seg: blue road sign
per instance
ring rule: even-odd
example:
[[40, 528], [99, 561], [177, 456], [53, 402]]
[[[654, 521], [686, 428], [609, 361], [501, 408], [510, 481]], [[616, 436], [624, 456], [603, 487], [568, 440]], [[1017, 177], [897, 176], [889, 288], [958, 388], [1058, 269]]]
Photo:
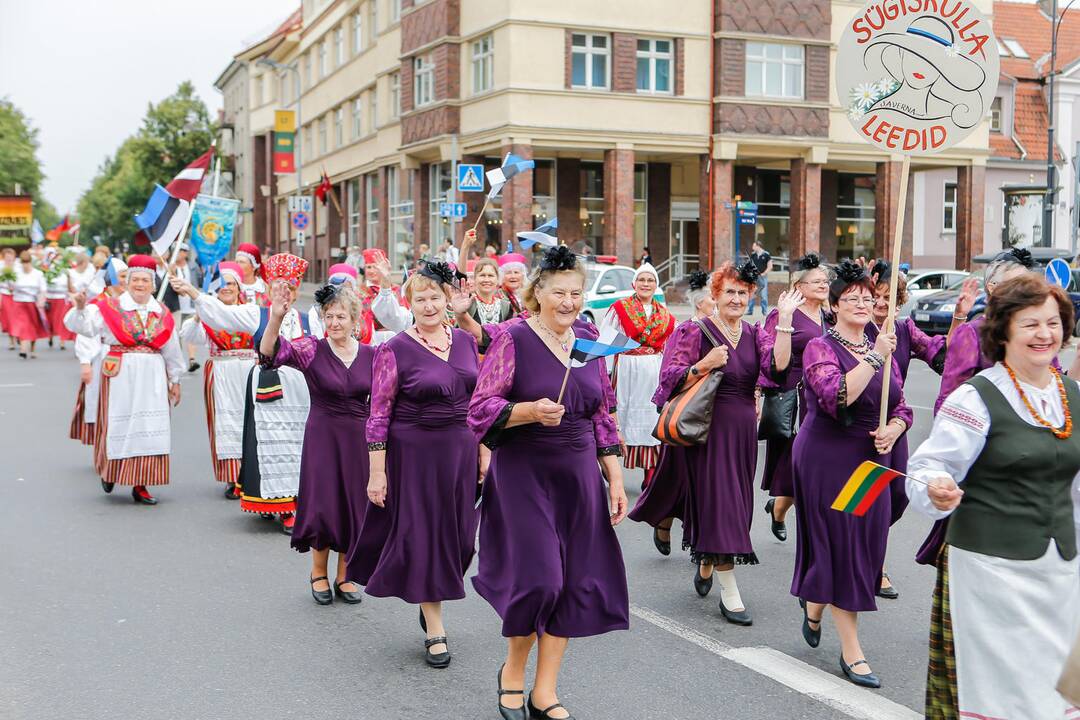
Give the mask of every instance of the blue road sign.
[[1070, 286], [1072, 281], [1071, 269], [1066, 261], [1060, 258], [1055, 258], [1048, 263], [1045, 270], [1045, 274], [1046, 278], [1049, 282], [1067, 290]]
[[737, 213], [739, 224], [746, 225], [756, 225], [757, 221], [757, 203], [746, 201], [741, 201], [737, 203]]
[[466, 203], [461, 202], [455, 203], [441, 202], [439, 208], [441, 218], [442, 217], [453, 218], [463, 218], [466, 216], [467, 208]]
[[460, 164], [457, 166], [458, 172], [457, 179], [458, 191], [465, 192], [483, 192], [484, 188], [484, 169], [482, 164]]

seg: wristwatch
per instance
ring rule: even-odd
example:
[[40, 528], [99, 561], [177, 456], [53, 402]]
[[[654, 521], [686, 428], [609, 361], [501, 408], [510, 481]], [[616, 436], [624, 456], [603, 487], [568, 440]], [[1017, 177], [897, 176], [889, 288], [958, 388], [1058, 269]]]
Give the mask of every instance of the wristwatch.
[[691, 365], [690, 369], [690, 373], [695, 376], [701, 375], [697, 368], [696, 365]]

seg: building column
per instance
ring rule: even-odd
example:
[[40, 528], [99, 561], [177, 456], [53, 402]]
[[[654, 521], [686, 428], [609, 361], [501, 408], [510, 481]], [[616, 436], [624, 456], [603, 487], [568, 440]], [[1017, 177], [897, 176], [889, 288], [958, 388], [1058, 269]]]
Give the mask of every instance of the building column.
[[387, 166], [379, 167], [377, 172], [378, 184], [377, 190], [379, 217], [375, 231], [376, 235], [373, 243], [369, 237], [369, 246], [381, 249], [390, 257], [389, 242], [389, 212], [388, 177]]
[[709, 270], [709, 246], [704, 243], [711, 241], [711, 266], [715, 267], [724, 261], [732, 258], [734, 251], [733, 242], [734, 160], [710, 159], [708, 155], [700, 155], [700, 218], [699, 229], [703, 234], [701, 266]]
[[604, 159], [604, 215], [603, 254], [615, 255], [622, 264], [633, 265], [636, 260], [633, 256], [634, 224], [634, 151], [630, 149], [605, 150]]
[[984, 250], [984, 218], [985, 165], [969, 165], [957, 167], [957, 221], [955, 267], [962, 270], [971, 270], [972, 258]]
[[557, 158], [556, 163], [556, 180], [558, 231], [560, 241], [570, 247], [575, 248], [582, 238], [582, 222], [580, 217], [581, 201], [581, 173], [580, 160], [576, 158]]
[[901, 162], [893, 161], [877, 162], [876, 171], [875, 202], [875, 242], [873, 251], [875, 258], [891, 258], [894, 238], [898, 202], [900, 191], [900, 172]]
[[[502, 217], [500, 254], [506, 250], [516, 238], [516, 233], [532, 230], [533, 176], [532, 172], [525, 172], [511, 179], [502, 190], [501, 200]], [[510, 142], [502, 146], [502, 156], [511, 153], [525, 160], [533, 159], [533, 149], [531, 143]]]
[[410, 195], [413, 201], [413, 219], [414, 255], [419, 258], [419, 246], [425, 243], [429, 245], [431, 252], [435, 252], [437, 248], [431, 246], [430, 219], [429, 211], [430, 207], [429, 198], [430, 194], [428, 164], [421, 164], [418, 169], [402, 171], [408, 174], [408, 180], [411, 184]]
[[672, 207], [671, 190], [672, 166], [668, 163], [649, 163], [647, 173], [647, 223], [646, 242], [654, 262], [658, 265], [669, 259], [671, 247], [671, 211]]
[[835, 170], [826, 170], [821, 172], [821, 195], [819, 235], [820, 250], [822, 257], [830, 260], [835, 259], [837, 251], [837, 214], [839, 173]]
[[821, 253], [820, 227], [821, 213], [821, 165], [807, 162], [804, 158], [796, 158], [791, 162], [790, 177], [790, 205], [789, 258], [799, 258], [809, 252]]

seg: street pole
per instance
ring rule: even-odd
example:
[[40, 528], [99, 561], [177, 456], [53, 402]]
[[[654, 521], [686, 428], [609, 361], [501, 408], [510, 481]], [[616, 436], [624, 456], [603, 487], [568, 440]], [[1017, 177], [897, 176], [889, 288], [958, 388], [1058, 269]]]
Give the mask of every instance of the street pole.
[[1057, 32], [1060, 22], [1057, 11], [1058, 5], [1057, 0], [1052, 0], [1051, 23], [1051, 31], [1052, 37], [1050, 63], [1050, 70], [1048, 78], [1048, 119], [1047, 142], [1047, 185], [1044, 206], [1043, 239], [1045, 247], [1053, 247], [1054, 243], [1053, 227], [1056, 184], [1054, 157], [1055, 110], [1054, 103], [1055, 76], [1056, 70]]
[[1071, 219], [1071, 249], [1074, 259], [1077, 253], [1078, 247], [1078, 230], [1080, 230], [1080, 141], [1076, 141], [1072, 163], [1073, 177], [1072, 175], [1073, 201]]
[[[285, 64], [266, 58], [260, 58], [256, 63], [273, 69], [283, 75], [288, 71], [295, 73], [295, 80], [294, 87], [296, 91], [296, 131], [294, 135], [294, 156], [296, 168], [296, 182], [295, 195], [299, 198], [302, 194], [302, 173], [303, 169], [301, 139], [303, 125], [302, 120], [302, 108], [301, 99], [303, 92], [299, 68], [299, 59], [289, 64]], [[303, 248], [298, 248], [300, 258], [304, 255]], [[291, 230], [286, 231], [291, 235]]]

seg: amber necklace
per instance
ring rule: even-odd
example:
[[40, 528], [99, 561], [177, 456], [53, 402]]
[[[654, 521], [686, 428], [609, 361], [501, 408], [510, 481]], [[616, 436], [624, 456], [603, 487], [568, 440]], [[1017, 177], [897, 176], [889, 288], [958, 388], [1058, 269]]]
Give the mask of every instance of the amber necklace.
[[1023, 390], [1020, 382], [1015, 372], [1008, 363], [1003, 361], [1004, 366], [1018, 393], [1027, 410], [1038, 424], [1050, 430], [1059, 439], [1066, 439], [1070, 438], [1073, 428], [1072, 418], [1068, 403], [1065, 387], [1060, 372], [1054, 367], [1049, 368], [1055, 380], [1064, 412], [1065, 422], [1062, 428], [1058, 429], [1040, 415]]
[[415, 328], [416, 335], [422, 343], [424, 345], [430, 350], [438, 354], [440, 354], [448, 352], [450, 348], [452, 335], [450, 329], [445, 324], [442, 327], [445, 333], [447, 344], [445, 348], [439, 347], [429, 342], [424, 336], [418, 327]]

